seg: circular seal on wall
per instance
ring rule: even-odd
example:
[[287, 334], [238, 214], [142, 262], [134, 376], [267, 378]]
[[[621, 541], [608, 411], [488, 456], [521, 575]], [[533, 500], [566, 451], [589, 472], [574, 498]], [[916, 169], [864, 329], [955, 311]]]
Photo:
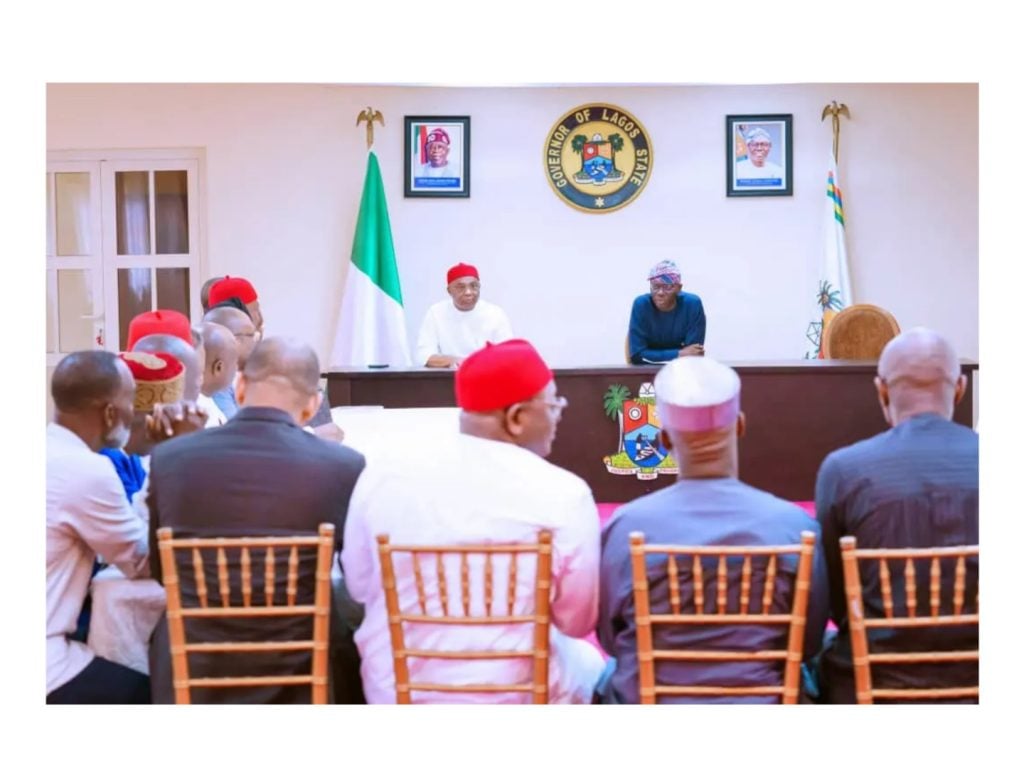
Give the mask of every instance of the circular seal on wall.
[[603, 213], [619, 209], [636, 199], [648, 181], [653, 161], [653, 148], [645, 130], [638, 120], [628, 112], [612, 105], [599, 103], [584, 105], [570, 111], [559, 120], [548, 134], [544, 149], [544, 164], [549, 183], [557, 195], [570, 206], [590, 213]]

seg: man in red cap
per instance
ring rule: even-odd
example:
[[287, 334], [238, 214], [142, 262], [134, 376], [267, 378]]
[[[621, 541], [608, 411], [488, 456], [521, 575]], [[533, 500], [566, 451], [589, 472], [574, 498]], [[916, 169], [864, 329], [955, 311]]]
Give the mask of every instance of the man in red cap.
[[[567, 400], [557, 396], [553, 374], [530, 343], [519, 339], [487, 346], [468, 357], [455, 373], [456, 400], [461, 409], [459, 433], [429, 435], [429, 440], [403, 437], [387, 460], [369, 463], [354, 489], [345, 528], [342, 560], [346, 585], [353, 599], [365, 605], [365, 618], [354, 636], [362, 659], [363, 688], [369, 703], [395, 703], [394, 670], [375, 536], [387, 532], [395, 545], [535, 542], [540, 529], [554, 531], [554, 563], [552, 572], [550, 698], [553, 703], [588, 703], [604, 665], [598, 650], [583, 639], [594, 627], [597, 618], [599, 541], [598, 513], [589, 488], [580, 478], [546, 461]], [[533, 646], [529, 624], [462, 627], [410, 623], [405, 630], [410, 647], [526, 651]], [[414, 681], [456, 684], [529, 684], [532, 675], [529, 657], [477, 662], [416, 659]], [[414, 691], [414, 702], [465, 703], [521, 703], [529, 700], [529, 694], [433, 693]], [[530, 557], [518, 559], [518, 585], [533, 584], [535, 563]], [[508, 584], [508, 560], [494, 558], [493, 585]], [[518, 590], [516, 614], [533, 611], [532, 590]], [[483, 593], [482, 574], [472, 567], [471, 594]]]
[[466, 356], [479, 349], [487, 342], [498, 343], [512, 338], [513, 334], [506, 314], [500, 307], [480, 299], [480, 280], [477, 268], [471, 264], [458, 263], [447, 271], [447, 292], [451, 298], [431, 305], [421, 326], [417, 344], [416, 364], [445, 369], [457, 367]]
[[259, 303], [257, 292], [248, 280], [238, 277], [233, 277], [229, 275], [214, 283], [209, 290], [209, 306], [214, 307], [231, 299], [236, 299], [242, 302], [245, 306], [256, 327], [257, 333], [262, 334], [264, 322]]
[[176, 310], [159, 309], [137, 315], [130, 321], [128, 328], [128, 337], [124, 346], [124, 350], [132, 350], [137, 342], [143, 337], [155, 334], [161, 334], [178, 337], [192, 347], [193, 341], [189, 318]]

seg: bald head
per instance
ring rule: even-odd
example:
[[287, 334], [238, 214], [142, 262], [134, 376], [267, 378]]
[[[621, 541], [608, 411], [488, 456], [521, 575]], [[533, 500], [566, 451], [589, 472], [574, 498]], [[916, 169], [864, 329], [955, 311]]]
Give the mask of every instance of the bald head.
[[135, 383], [129, 368], [119, 357], [109, 352], [97, 350], [89, 350], [71, 353], [56, 366], [51, 382], [51, 391], [55, 406], [55, 422], [73, 432], [94, 451], [104, 447], [122, 448], [127, 440], [134, 411], [133, 406]]
[[875, 381], [883, 411], [888, 422], [894, 426], [915, 415], [931, 413], [952, 419], [954, 406], [962, 398], [966, 388], [966, 379], [960, 372], [960, 365], [955, 351], [949, 341], [933, 330], [919, 327], [900, 334], [890, 341], [883, 350], [878, 363], [878, 376]]
[[234, 335], [225, 326], [205, 321], [201, 327], [205, 352], [205, 367], [202, 385], [202, 394], [210, 396], [231, 386], [237, 372], [238, 348]]
[[234, 336], [238, 346], [238, 369], [243, 371], [256, 343], [256, 328], [250, 317], [239, 309], [227, 306], [218, 306], [208, 311], [204, 317], [204, 321], [218, 324], [227, 328]]
[[185, 368], [185, 384], [183, 396], [185, 400], [194, 402], [198, 398], [202, 386], [203, 370], [205, 363], [205, 351], [202, 346], [194, 347], [177, 337], [164, 334], [153, 334], [139, 339], [134, 346], [131, 351], [153, 352], [163, 352], [171, 355], [180, 361]]
[[262, 340], [255, 347], [238, 382], [236, 393], [239, 403], [245, 406], [271, 407], [286, 411], [300, 424], [304, 424], [315, 414], [320, 401], [319, 387], [320, 371], [318, 358], [314, 350], [307, 344], [291, 339], [275, 337]]

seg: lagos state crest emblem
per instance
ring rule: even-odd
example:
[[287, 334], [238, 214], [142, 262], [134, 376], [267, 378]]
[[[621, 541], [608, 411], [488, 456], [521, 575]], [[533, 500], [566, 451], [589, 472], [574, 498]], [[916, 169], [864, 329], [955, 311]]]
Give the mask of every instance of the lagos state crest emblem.
[[644, 128], [635, 117], [623, 109], [607, 104], [587, 104], [566, 113], [549, 132], [544, 150], [544, 162], [549, 183], [557, 195], [570, 206], [587, 212], [598, 213], [609, 212], [625, 206], [637, 197], [648, 181], [653, 161], [653, 148]]
[[620, 475], [634, 475], [640, 480], [653, 480], [660, 474], [678, 474], [678, 468], [671, 454], [660, 440], [661, 430], [655, 406], [655, 391], [651, 382], [641, 384], [637, 397], [633, 397], [628, 387], [617, 384], [610, 386], [603, 398], [605, 414], [619, 424], [619, 439], [616, 453], [604, 457], [604, 463], [609, 473]]

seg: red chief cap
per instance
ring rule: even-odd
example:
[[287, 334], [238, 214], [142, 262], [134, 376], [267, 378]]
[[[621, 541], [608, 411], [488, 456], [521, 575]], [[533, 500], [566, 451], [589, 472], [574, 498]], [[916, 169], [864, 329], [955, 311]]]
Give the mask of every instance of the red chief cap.
[[450, 284], [454, 281], [460, 278], [470, 276], [479, 280], [479, 274], [475, 266], [460, 262], [448, 270], [447, 275], [447, 284]]
[[136, 383], [134, 406], [135, 410], [145, 412], [153, 412], [153, 406], [158, 403], [173, 403], [182, 399], [184, 392], [184, 366], [178, 359], [168, 353], [124, 352], [119, 355], [129, 368]]
[[245, 304], [251, 304], [259, 299], [256, 291], [250, 282], [243, 278], [226, 276], [212, 285], [209, 292], [209, 306], [213, 306], [231, 298], [237, 298]]
[[194, 344], [189, 319], [183, 314], [174, 310], [156, 310], [143, 313], [134, 317], [129, 324], [126, 348], [130, 351], [138, 341], [144, 337], [156, 334], [162, 334], [178, 337], [191, 346]]
[[440, 142], [446, 145], [450, 145], [450, 140], [447, 132], [440, 128], [435, 128], [426, 136], [426, 144], [428, 145], [434, 142]]
[[553, 374], [534, 347], [524, 339], [513, 339], [497, 344], [487, 343], [485, 347], [475, 352], [465, 359], [455, 371], [456, 404], [466, 411], [490, 411], [504, 408], [533, 398], [553, 379]]

